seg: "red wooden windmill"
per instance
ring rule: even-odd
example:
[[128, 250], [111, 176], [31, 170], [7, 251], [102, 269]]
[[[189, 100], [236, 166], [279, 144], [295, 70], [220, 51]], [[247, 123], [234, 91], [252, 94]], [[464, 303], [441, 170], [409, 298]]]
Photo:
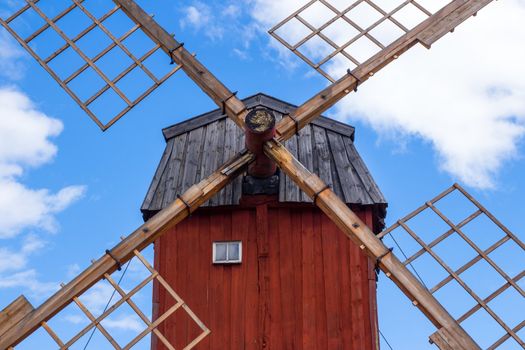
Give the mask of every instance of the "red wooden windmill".
[[[116, 7], [97, 17], [87, 1], [72, 0], [70, 6], [48, 15], [43, 0], [26, 0], [26, 5], [0, 23], [46, 69], [104, 131], [178, 70], [182, 70], [215, 102], [220, 109], [164, 130], [168, 145], [142, 208], [146, 222], [35, 310], [22, 296], [0, 312], [0, 349], [12, 349], [36, 330], [43, 327], [60, 349], [68, 349], [96, 327], [114, 349], [130, 349], [149, 333], [153, 333], [153, 348], [265, 349], [301, 348], [378, 349], [375, 303], [375, 268], [384, 272], [438, 329], [430, 338], [441, 349], [481, 349], [460, 324], [480, 310], [488, 313], [506, 333], [488, 347], [492, 350], [509, 341], [525, 347], [518, 333], [525, 324], [509, 325], [491, 308], [490, 302], [510, 288], [525, 298], [520, 282], [524, 271], [512, 277], [495, 263], [489, 253], [510, 242], [525, 252], [525, 245], [457, 184], [382, 233], [386, 202], [353, 146], [353, 128], [319, 116], [416, 43], [429, 46], [486, 5], [490, 0], [454, 0], [431, 12], [415, 0], [405, 1], [387, 10], [377, 1], [350, 1], [344, 6], [334, 1], [312, 0], [269, 32], [333, 83], [298, 108], [262, 94], [241, 101], [176, 40], [131, 0], [113, 0]], [[120, 344], [103, 325], [104, 318], [126, 303], [148, 326], [127, 344]], [[482, 259], [499, 273], [506, 283], [487, 296], [479, 297], [460, 275]], [[476, 305], [455, 319], [432, 294], [454, 280], [476, 301]], [[74, 302], [89, 319], [89, 325], [69, 339], [62, 339], [47, 322]], [[78, 298], [103, 278], [117, 290], [120, 299], [97, 318]], [[453, 234], [460, 237], [477, 252], [477, 256], [457, 269], [451, 268], [433, 249]], [[423, 285], [406, 266], [423, 255], [432, 256], [448, 275], [431, 289]], [[480, 248], [463, 228], [480, 216], [487, 216], [505, 235], [487, 248]], [[129, 292], [122, 289], [111, 273], [136, 256], [150, 272], [148, 277]], [[423, 211], [431, 211], [450, 227], [447, 231], [427, 243], [411, 228], [410, 220]], [[422, 247], [403, 262], [380, 239], [401, 228]], [[454, 193], [463, 195], [476, 210], [461, 222], [450, 221], [440, 206], [443, 199]], [[131, 65], [112, 78], [96, 64], [117, 46], [132, 60]], [[112, 42], [92, 58], [86, 55], [77, 42], [96, 29], [103, 31]], [[163, 50], [177, 67], [159, 78], [144, 63], [156, 50]], [[70, 38], [62, 28], [59, 21], [78, 10], [90, 19], [91, 25]], [[55, 31], [64, 43], [44, 58], [30, 44], [47, 31]], [[79, 55], [83, 64], [65, 78], [54, 70], [52, 62], [70, 50]], [[151, 321], [133, 301], [133, 295], [154, 281], [154, 315]], [[137, 68], [153, 82], [131, 98], [120, 83]], [[313, 37], [322, 39], [334, 50], [316, 63], [299, 49]], [[343, 44], [336, 44], [323, 30], [341, 19], [358, 31]], [[297, 43], [289, 43], [279, 35], [279, 30], [292, 20], [302, 22], [311, 32]], [[113, 93], [124, 105], [113, 115], [98, 117], [92, 106], [107, 93]], [[127, 48], [125, 39], [141, 29], [155, 45], [141, 57]], [[103, 85], [84, 98], [71, 85], [87, 71], [101, 78]], [[23, 38], [12, 25], [15, 21], [30, 12], [45, 21], [36, 31]], [[104, 23], [117, 13], [125, 13], [136, 25], [121, 36], [113, 34]], [[313, 26], [301, 14], [313, 5], [326, 7], [334, 16], [324, 24]], [[369, 6], [381, 16], [364, 29], [350, 17], [357, 6]], [[337, 81], [322, 67], [334, 57], [348, 60], [352, 69]], [[425, 19], [411, 28], [396, 20], [396, 14], [410, 7], [420, 11]], [[385, 22], [397, 26], [403, 33], [388, 42], [379, 40], [373, 30]], [[374, 54], [361, 59], [352, 53], [352, 44], [364, 39], [377, 46]], [[140, 251], [156, 241], [154, 266], [141, 256]], [[232, 302], [232, 297], [244, 295], [244, 303]], [[182, 311], [185, 319], [175, 317]]]

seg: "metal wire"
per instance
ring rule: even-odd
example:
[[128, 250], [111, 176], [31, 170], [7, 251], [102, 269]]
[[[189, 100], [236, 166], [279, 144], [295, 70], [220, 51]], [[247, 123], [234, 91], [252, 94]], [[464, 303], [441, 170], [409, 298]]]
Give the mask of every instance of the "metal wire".
[[382, 338], [390, 349], [391, 350], [393, 350], [393, 348], [388, 341], [384, 335], [381, 331], [382, 330], [379, 330], [379, 334], [380, 334]]
[[[83, 349], [84, 350], [86, 350], [88, 347], [98, 327], [94, 327], [91, 333], [89, 338], [86, 343]], [[120, 285], [130, 265], [131, 261], [130, 259], [127, 264], [118, 281], [117, 284]], [[102, 313], [106, 312], [110, 305], [110, 304], [114, 297], [117, 291], [118, 290], [114, 289], [112, 294], [105, 307]]]
[[[420, 281], [424, 286], [428, 291], [428, 286], [427, 286], [422, 278], [412, 263], [411, 261], [409, 264], [412, 269]], [[392, 233], [389, 234], [389, 235], [392, 239], [401, 252], [405, 259], [406, 260], [410, 259], [408, 257], [403, 250], [400, 245], [394, 237]]]

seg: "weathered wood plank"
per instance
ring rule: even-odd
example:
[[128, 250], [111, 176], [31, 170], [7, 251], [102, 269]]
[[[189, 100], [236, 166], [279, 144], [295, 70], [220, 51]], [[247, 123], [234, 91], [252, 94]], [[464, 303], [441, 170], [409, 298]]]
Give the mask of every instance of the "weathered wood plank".
[[173, 147], [173, 141], [169, 140], [167, 143], [163, 152], [163, 154], [155, 172], [154, 176], [151, 183], [149, 187], [141, 208], [147, 210], [151, 208], [152, 201], [154, 197], [156, 190], [159, 185], [167, 163], [171, 155]]
[[[167, 162], [161, 170], [160, 168], [156, 171], [161, 171], [159, 181], [157, 185], [154, 190], [151, 204], [149, 209], [153, 208], [153, 210], [160, 210], [162, 207], [162, 201], [165, 193], [166, 179], [166, 173], [169, 166], [170, 161], [168, 157]], [[173, 141], [166, 145], [166, 150], [168, 150], [169, 156], [170, 158], [173, 151], [174, 143]]]
[[22, 319], [35, 309], [33, 307], [30, 303], [23, 295], [17, 298], [0, 312], [0, 337], [9, 330], [9, 329], [15, 325]]
[[331, 153], [334, 161], [342, 191], [344, 196], [345, 202], [349, 203], [364, 204], [372, 204], [370, 198], [363, 188], [361, 179], [358, 175], [352, 164], [348, 158], [345, 148], [343, 137], [330, 131], [327, 131], [328, 139], [329, 140]]
[[[211, 158], [205, 160], [210, 163], [211, 167], [208, 174], [210, 174], [222, 164], [224, 160], [225, 152], [224, 153], [225, 145], [225, 141], [226, 121], [231, 119], [220, 120], [216, 123], [217, 125], [216, 134], [214, 138], [215, 146], [211, 143], [205, 147], [211, 147], [213, 152]], [[209, 200], [209, 205], [215, 206], [219, 205], [220, 201], [219, 192]]]
[[163, 176], [163, 180], [165, 183], [164, 193], [162, 199], [162, 206], [157, 209], [161, 209], [165, 207], [175, 199], [177, 194], [183, 194], [182, 190], [180, 186], [182, 174], [182, 165], [184, 161], [185, 150], [187, 145], [187, 135], [185, 134], [173, 139], [173, 150], [170, 158], [169, 163]]
[[332, 178], [332, 174], [330, 164], [331, 156], [328, 142], [326, 132], [324, 129], [314, 126], [313, 125], [314, 145], [314, 155], [315, 173], [329, 186], [333, 187], [334, 182]]
[[368, 168], [359, 154], [356, 149], [352, 141], [346, 138], [343, 138], [344, 143], [346, 152], [350, 162], [354, 167], [362, 182], [368, 194], [371, 198], [373, 203], [386, 203], [386, 200], [378, 186], [374, 180]]
[[[305, 167], [311, 171], [314, 171], [314, 163], [313, 159], [314, 155], [313, 153], [312, 136], [312, 127], [309, 125], [299, 131], [298, 144], [298, 158]], [[301, 202], [312, 202], [311, 198], [301, 191]]]
[[[294, 181], [289, 178], [290, 177], [285, 176], [285, 195], [286, 193], [285, 202], [296, 202], [300, 201], [301, 194], [301, 190], [297, 186]], [[287, 147], [290, 152], [297, 158], [297, 136], [295, 135], [285, 142], [285, 147]]]

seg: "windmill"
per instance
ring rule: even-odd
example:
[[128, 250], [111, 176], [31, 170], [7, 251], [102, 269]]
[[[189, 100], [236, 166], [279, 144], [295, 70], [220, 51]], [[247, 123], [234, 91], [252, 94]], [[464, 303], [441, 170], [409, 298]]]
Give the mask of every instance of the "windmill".
[[[277, 122], [272, 113], [264, 109], [251, 110], [204, 66], [190, 52], [132, 0], [113, 0], [116, 6], [100, 16], [94, 16], [88, 1], [72, 0], [70, 6], [48, 15], [38, 0], [26, 0], [26, 4], [9, 17], [0, 21], [3, 26], [67, 92], [102, 130], [106, 130], [177, 71], [184, 71], [246, 135], [247, 149], [234, 156], [205, 179], [195, 184], [103, 256], [35, 310], [22, 296], [0, 313], [0, 349], [12, 349], [38, 328], [43, 328], [62, 350], [70, 347], [79, 339], [96, 326], [116, 349], [129, 349], [151, 331], [168, 349], [174, 348], [158, 329], [158, 325], [181, 307], [202, 331], [184, 347], [188, 349], [195, 347], [210, 331], [153, 267], [139, 253], [191, 214], [244, 171], [256, 177], [267, 177], [275, 172], [275, 163], [335, 224], [340, 230], [374, 261], [378, 269], [385, 273], [437, 328], [430, 340], [441, 349], [480, 349], [474, 340], [459, 324], [480, 309], [487, 311], [507, 333], [489, 348], [496, 348], [510, 338], [521, 346], [525, 346], [517, 333], [525, 326], [524, 321], [511, 329], [487, 304], [511, 286], [524, 298], [524, 293], [518, 282], [524, 275], [508, 276], [488, 255], [509, 240], [525, 251], [524, 244], [457, 184], [376, 237], [368, 227], [319, 177], [307, 169], [283, 144], [320, 116], [324, 112], [410, 48], [418, 43], [428, 47], [487, 5], [489, 0], [454, 0], [431, 12], [416, 1], [405, 1], [387, 11], [375, 1], [355, 1], [343, 8], [327, 0], [311, 0], [269, 32], [333, 83]], [[132, 301], [132, 296], [144, 286], [139, 285], [130, 292], [124, 291], [112, 277], [112, 273], [133, 257], [138, 257], [150, 273], [144, 284], [154, 279], [165, 288], [175, 301], [173, 306], [155, 320], [148, 320]], [[122, 348], [101, 324], [101, 320], [126, 302], [149, 326]], [[480, 298], [462, 281], [460, 274], [482, 259], [492, 265], [505, 280], [505, 285], [486, 298]], [[458, 319], [453, 318], [432, 294], [451, 280], [456, 281], [475, 298], [477, 305]], [[433, 252], [433, 247], [455, 232], [477, 251], [478, 256], [457, 270], [452, 269]], [[90, 325], [69, 340], [63, 341], [47, 323], [70, 303], [76, 303], [90, 320]], [[94, 316], [78, 298], [101, 279], [106, 279], [122, 297], [116, 304], [99, 317]], [[505, 233], [505, 238], [482, 250], [463, 232], [462, 227], [479, 215], [485, 215]], [[432, 289], [426, 288], [406, 266], [425, 253], [431, 254], [450, 275]], [[432, 242], [425, 242], [406, 223], [425, 209], [430, 209], [451, 227], [447, 232]], [[475, 205], [477, 211], [458, 224], [451, 221], [435, 204], [453, 192], [459, 192]], [[419, 243], [422, 249], [402, 263], [381, 238], [399, 228], [403, 229]], [[115, 47], [119, 47], [133, 62], [121, 72], [112, 78], [96, 64]], [[102, 30], [112, 42], [93, 57], [89, 57], [77, 43], [94, 29]], [[154, 82], [133, 97], [129, 97], [119, 84], [137, 67]], [[46, 57], [41, 57], [30, 43], [48, 30], [55, 31], [64, 44]], [[312, 37], [319, 37], [332, 48], [331, 53], [316, 63], [298, 49]], [[103, 84], [92, 94], [84, 98], [70, 86], [86, 70], [96, 74]], [[357, 30], [357, 35], [338, 45], [322, 31], [337, 20], [342, 20]], [[88, 27], [71, 37], [58, 24], [73, 11], [81, 11], [92, 21]], [[112, 115], [102, 118], [90, 107], [109, 91], [123, 102], [123, 108]], [[68, 76], [62, 77], [54, 69], [51, 63], [69, 50], [74, 51], [82, 60], [82, 64]], [[157, 50], [165, 52], [175, 67], [160, 78], [145, 66], [145, 62]], [[312, 32], [298, 42], [289, 44], [279, 33], [279, 29], [292, 20], [302, 22]], [[139, 57], [126, 48], [125, 39], [140, 30], [154, 43], [153, 48]], [[29, 11], [43, 20], [43, 26], [23, 38], [12, 25]], [[362, 27], [347, 15], [362, 4], [372, 7], [381, 17], [367, 27]], [[331, 10], [334, 16], [322, 25], [311, 25], [301, 14], [313, 5], [322, 5]], [[135, 24], [129, 31], [119, 36], [112, 33], [105, 25], [106, 19], [123, 12]], [[337, 80], [322, 66], [338, 55], [352, 62], [354, 68]], [[403, 33], [387, 44], [375, 39], [374, 29], [383, 23], [394, 23]], [[415, 7], [425, 18], [411, 28], [397, 22], [395, 14], [409, 7]], [[375, 44], [377, 53], [361, 59], [356, 57], [347, 49], [363, 38]]]

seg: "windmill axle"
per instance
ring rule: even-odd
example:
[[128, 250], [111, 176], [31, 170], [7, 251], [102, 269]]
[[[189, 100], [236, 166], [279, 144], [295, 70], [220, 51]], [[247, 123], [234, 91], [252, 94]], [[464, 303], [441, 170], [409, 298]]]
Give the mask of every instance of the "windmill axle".
[[277, 170], [277, 167], [274, 161], [267, 157], [263, 149], [264, 142], [271, 140], [275, 136], [276, 128], [275, 130], [276, 120], [273, 112], [265, 108], [256, 108], [247, 114], [245, 121], [245, 141], [247, 149], [253, 153], [256, 157], [256, 160], [248, 167], [248, 174], [257, 178], [267, 178], [275, 174]]

